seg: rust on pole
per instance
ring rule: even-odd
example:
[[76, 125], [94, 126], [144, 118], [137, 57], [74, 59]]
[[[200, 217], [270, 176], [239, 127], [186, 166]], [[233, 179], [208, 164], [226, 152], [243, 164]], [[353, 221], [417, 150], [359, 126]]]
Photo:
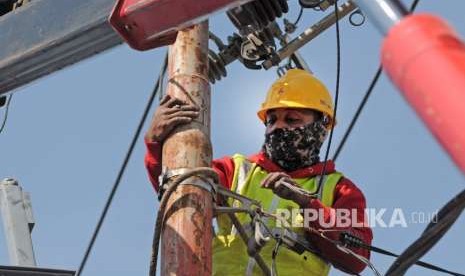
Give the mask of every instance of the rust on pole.
[[[168, 70], [168, 81], [167, 94], [198, 106], [201, 110], [198, 118], [189, 124], [178, 127], [164, 143], [162, 156], [163, 166], [170, 170], [179, 170], [198, 167], [210, 167], [212, 158], [212, 149], [210, 139], [210, 85], [208, 79], [208, 21], [199, 24], [179, 32], [176, 41], [170, 48]], [[161, 259], [161, 275], [212, 275], [212, 195], [207, 189], [194, 185], [186, 185], [180, 185], [170, 198], [167, 205], [165, 226], [162, 234]], [[192, 182], [202, 182], [201, 177]]]

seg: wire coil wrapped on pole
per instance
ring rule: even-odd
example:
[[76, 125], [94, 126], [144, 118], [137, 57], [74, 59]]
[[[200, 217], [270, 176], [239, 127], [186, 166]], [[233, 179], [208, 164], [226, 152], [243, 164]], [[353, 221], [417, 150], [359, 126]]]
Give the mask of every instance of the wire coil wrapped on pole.
[[160, 239], [164, 224], [165, 220], [166, 207], [169, 199], [171, 195], [182, 182], [190, 177], [202, 175], [205, 177], [213, 179], [214, 182], [218, 182], [218, 177], [216, 173], [213, 169], [207, 167], [203, 168], [202, 167], [193, 169], [188, 172], [183, 174], [176, 177], [166, 190], [160, 202], [159, 209], [156, 221], [152, 246], [152, 258], [151, 256], [149, 275], [152, 276], [156, 276], [159, 246], [160, 244]]

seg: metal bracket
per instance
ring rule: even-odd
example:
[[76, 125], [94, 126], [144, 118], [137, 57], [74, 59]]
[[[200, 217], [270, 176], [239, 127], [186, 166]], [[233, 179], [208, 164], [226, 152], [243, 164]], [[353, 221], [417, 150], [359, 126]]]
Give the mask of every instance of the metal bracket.
[[[214, 206], [214, 212], [217, 214], [224, 214], [233, 215], [236, 213], [246, 213], [250, 215], [252, 219], [251, 223], [246, 225], [239, 224], [244, 235], [248, 233], [246, 236], [247, 244], [247, 251], [250, 257], [258, 256], [260, 251], [271, 238], [281, 241], [285, 246], [296, 253], [301, 254], [307, 251], [314, 253], [318, 253], [318, 250], [313, 247], [303, 236], [286, 228], [277, 228], [269, 229], [262, 220], [263, 214], [260, 202], [246, 197], [221, 187], [217, 187], [217, 193], [227, 198], [231, 198], [241, 202], [241, 207], [218, 206]], [[236, 221], [235, 226], [237, 229], [238, 225], [238, 221]]]
[[250, 257], [251, 256], [256, 256], [266, 244], [266, 243], [270, 241], [272, 237], [271, 235], [271, 231], [269, 231], [264, 223], [261, 219], [261, 216], [257, 213], [256, 213], [252, 220], [251, 224], [253, 228], [253, 235], [250, 236], [247, 243], [247, 251]]
[[272, 228], [272, 234], [275, 239], [281, 240], [284, 245], [291, 250], [299, 254], [301, 254], [307, 251], [314, 253], [318, 253], [318, 251], [301, 235], [288, 229], [284, 228]]
[[[163, 167], [162, 172], [159, 177], [159, 184], [158, 199], [161, 200], [164, 192], [167, 188], [171, 179], [177, 176], [182, 175], [191, 171], [191, 168], [168, 169], [167, 167]], [[214, 182], [214, 180], [208, 177], [202, 176], [193, 176], [184, 180], [177, 185], [187, 185], [196, 186], [206, 190], [211, 193], [215, 196], [216, 192], [217, 186]]]
[[256, 211], [261, 209], [261, 205], [260, 202], [241, 195], [224, 188], [220, 186], [216, 186], [215, 192], [216, 196], [220, 195], [224, 197], [224, 199], [231, 198], [240, 202], [242, 207], [228, 207], [215, 205], [214, 210], [215, 214], [228, 213], [247, 213], [252, 216], [255, 215]]
[[0, 24], [0, 32], [2, 36], [0, 43], [0, 94], [5, 93], [58, 70], [87, 58], [122, 43], [121, 39], [107, 21], [116, 0], [61, 0], [57, 1], [43, 0], [35, 0], [1, 17]]
[[[278, 51], [276, 56], [263, 62], [263, 68], [268, 69], [273, 66], [277, 65], [283, 60], [291, 56], [295, 52], [330, 27], [336, 22], [336, 15], [333, 11], [332, 13], [328, 15], [315, 24], [306, 29], [305, 31], [291, 41], [285, 46]], [[338, 19], [340, 20], [358, 7], [351, 1], [347, 1], [347, 2], [338, 7]]]

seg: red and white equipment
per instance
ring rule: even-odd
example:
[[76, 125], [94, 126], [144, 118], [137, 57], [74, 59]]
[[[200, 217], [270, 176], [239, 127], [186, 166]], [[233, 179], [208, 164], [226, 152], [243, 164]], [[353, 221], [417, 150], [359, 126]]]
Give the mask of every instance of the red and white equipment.
[[109, 20], [111, 24], [115, 29], [132, 48], [139, 50], [146, 50], [171, 44], [175, 41], [176, 37], [178, 31], [207, 19], [209, 15], [221, 9], [230, 8], [249, 2], [251, 0], [203, 0], [199, 1], [191, 0], [118, 0], [110, 16]]
[[451, 157], [460, 169], [465, 173], [465, 44], [450, 26], [443, 20], [435, 16], [426, 14], [414, 14], [406, 17], [390, 30], [384, 42], [382, 52], [382, 63], [388, 74], [407, 100]]

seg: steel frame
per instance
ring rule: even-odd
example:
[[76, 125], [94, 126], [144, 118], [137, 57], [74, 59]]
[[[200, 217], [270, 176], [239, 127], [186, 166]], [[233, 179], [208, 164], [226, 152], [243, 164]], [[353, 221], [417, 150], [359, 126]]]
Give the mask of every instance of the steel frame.
[[35, 0], [18, 9], [0, 17], [0, 95], [68, 66], [111, 48], [122, 43], [122, 39], [116, 34], [107, 21], [115, 2], [114, 0], [62, 0], [58, 1], [42, 0]]

